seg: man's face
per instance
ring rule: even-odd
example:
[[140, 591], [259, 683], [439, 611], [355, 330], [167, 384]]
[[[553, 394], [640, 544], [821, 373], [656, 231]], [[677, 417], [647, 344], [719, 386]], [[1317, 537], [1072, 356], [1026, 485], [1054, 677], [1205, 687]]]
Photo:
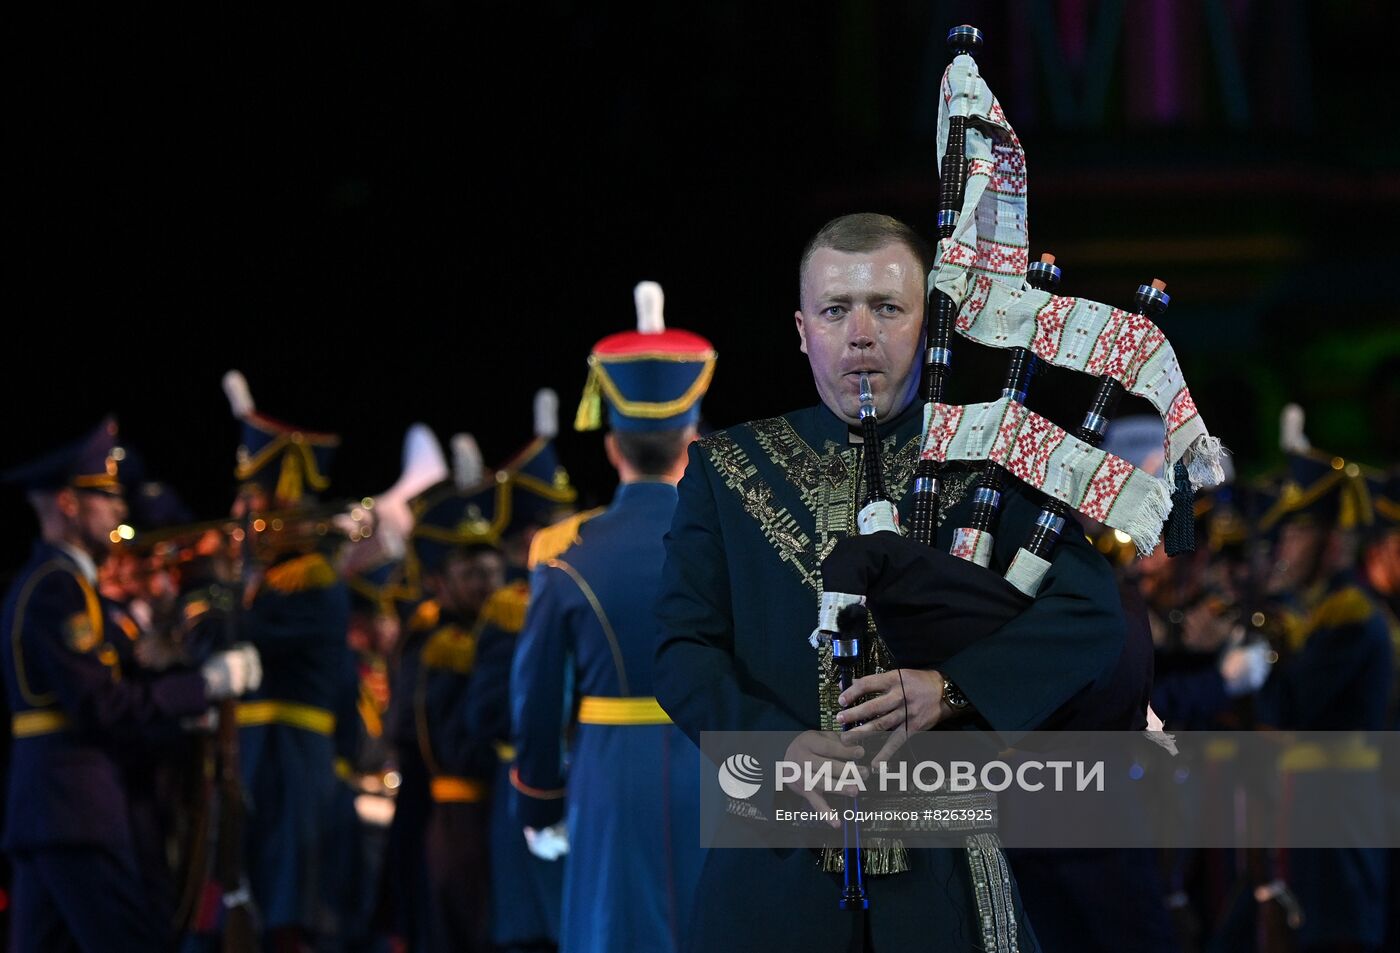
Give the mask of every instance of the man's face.
[[1322, 568], [1324, 546], [1327, 542], [1328, 532], [1326, 528], [1312, 523], [1294, 521], [1287, 523], [1280, 528], [1270, 589], [1275, 592], [1288, 592], [1304, 587], [1316, 580]]
[[859, 372], [868, 371], [878, 416], [884, 420], [904, 409], [913, 398], [919, 377], [917, 359], [921, 347], [924, 312], [924, 272], [912, 251], [898, 242], [868, 253], [850, 253], [822, 247], [814, 251], [801, 277], [801, 309], [794, 315], [803, 353], [808, 355], [818, 393], [825, 406], [851, 425], [859, 422]]
[[504, 558], [496, 550], [482, 550], [477, 552], [452, 554], [447, 560], [442, 570], [439, 597], [444, 609], [469, 618], [478, 614], [490, 596], [504, 585]]
[[76, 542], [98, 562], [102, 562], [111, 550], [112, 536], [128, 513], [126, 503], [120, 495], [87, 490], [66, 491], [71, 494], [71, 502], [61, 502], [61, 507], [76, 532]]

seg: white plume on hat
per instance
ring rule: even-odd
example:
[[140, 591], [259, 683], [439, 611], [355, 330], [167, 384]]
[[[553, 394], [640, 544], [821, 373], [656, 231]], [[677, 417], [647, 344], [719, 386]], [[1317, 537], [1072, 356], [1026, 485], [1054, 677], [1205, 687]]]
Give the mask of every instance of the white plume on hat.
[[537, 438], [554, 439], [558, 434], [558, 417], [559, 399], [557, 393], [549, 388], [542, 388], [536, 392], [534, 399], [534, 433]]
[[426, 424], [414, 423], [407, 430], [403, 443], [401, 476], [392, 487], [375, 497], [375, 509], [380, 533], [398, 537], [399, 547], [412, 531], [413, 519], [409, 506], [409, 501], [434, 485], [446, 479], [450, 473], [440, 442]]
[[665, 331], [664, 312], [664, 292], [659, 283], [652, 281], [641, 281], [634, 287], [634, 297], [637, 313], [637, 331], [643, 334], [659, 334]]
[[233, 416], [237, 419], [241, 420], [245, 419], [255, 411], [255, 406], [248, 383], [244, 375], [237, 369], [227, 371], [222, 379], [222, 387], [229, 401]]
[[451, 438], [452, 464], [453, 480], [458, 489], [464, 491], [480, 483], [484, 475], [484, 466], [482, 454], [474, 437], [468, 433], [458, 433]]
[[1295, 403], [1288, 403], [1282, 410], [1280, 418], [1280, 448], [1288, 453], [1305, 454], [1311, 449], [1311, 444], [1304, 431], [1305, 415], [1301, 406]]

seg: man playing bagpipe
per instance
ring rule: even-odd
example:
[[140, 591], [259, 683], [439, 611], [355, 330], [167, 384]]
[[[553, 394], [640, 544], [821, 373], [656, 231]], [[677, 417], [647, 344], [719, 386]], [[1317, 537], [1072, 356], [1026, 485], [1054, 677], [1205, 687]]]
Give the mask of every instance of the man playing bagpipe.
[[1, 655], [13, 735], [4, 845], [15, 863], [11, 945], [17, 951], [173, 950], [172, 920], [175, 902], [156, 797], [155, 772], [163, 747], [182, 738], [182, 722], [205, 713], [211, 704], [256, 689], [262, 675], [257, 651], [247, 645], [212, 654], [198, 670], [174, 666], [159, 675], [141, 669], [133, 647], [139, 630], [97, 591], [98, 572], [125, 514], [116, 423], [109, 419], [81, 441], [7, 474], [6, 481], [23, 485], [39, 519], [41, 539], [6, 595], [2, 622], [10, 647]]
[[[697, 742], [700, 730], [834, 730], [842, 706], [828, 666], [816, 663], [807, 637], [820, 587], [820, 555], [854, 529], [862, 446], [850, 438], [859, 417], [857, 372], [869, 373], [880, 417], [890, 495], [905, 503], [919, 449], [921, 419], [915, 398], [924, 316], [925, 255], [921, 241], [905, 225], [883, 215], [853, 215], [828, 223], [803, 255], [798, 333], [822, 403], [818, 406], [719, 432], [693, 445], [669, 537], [659, 613], [664, 631], [656, 655], [656, 693], [667, 713]], [[995, 892], [1001, 941], [1019, 936], [1022, 949], [1034, 946], [1009, 879], [970, 880], [969, 866], [949, 850], [909, 852], [903, 862], [876, 852], [866, 857], [870, 888], [869, 926], [838, 909], [839, 881], [803, 852], [711, 850], [702, 873], [690, 950], [718, 949], [734, 924], [743, 924], [752, 948], [859, 950], [866, 931], [875, 950], [923, 947], [963, 950], [978, 941], [975, 888]], [[1115, 664], [1124, 639], [1122, 614], [1110, 568], [1079, 534], [1069, 532], [1058, 551], [1040, 597], [1022, 615], [941, 671], [910, 670], [871, 675], [862, 694], [880, 693], [868, 718], [908, 708], [910, 731], [975, 713], [996, 729], [1031, 729]], [[970, 473], [945, 480], [941, 535], [948, 536], [969, 507]], [[792, 761], [845, 756], [815, 731], [807, 731]], [[1001, 525], [1024, 532], [1037, 505], [1013, 491]], [[968, 708], [954, 712], [947, 684], [956, 682]]]
[[[1169, 301], [1160, 282], [1138, 288], [1136, 313], [1053, 293], [1054, 261], [1028, 265], [1024, 152], [968, 53], [980, 46], [980, 32], [960, 26], [949, 34], [956, 56], [941, 87], [939, 139], [942, 188], [936, 270], [909, 227], [882, 215], [852, 215], [828, 223], [809, 243], [801, 259], [797, 336], [812, 370], [821, 405], [713, 434], [693, 446], [667, 546], [656, 673], [657, 696], [671, 718], [696, 740], [704, 729], [796, 731], [784, 760], [841, 769], [864, 756], [869, 732], [892, 733], [874, 758], [883, 761], [909, 732], [967, 724], [1008, 736], [1046, 726], [1096, 727], [1096, 699], [1120, 674], [1126, 628], [1112, 573], [1069, 516], [1072, 508], [1123, 532], [1148, 553], [1190, 489], [1219, 480], [1219, 447], [1197, 415], [1174, 353], [1149, 317]], [[711, 850], [702, 873], [690, 949], [717, 949], [741, 930], [747, 948], [850, 950], [1037, 948], [995, 835], [972, 832], [958, 850], [908, 850], [894, 837], [810, 853], [771, 849]], [[1098, 450], [1111, 407], [1125, 392], [1148, 399], [1167, 422], [1166, 479]], [[999, 401], [950, 405], [943, 396], [953, 334], [1006, 351], [1011, 363]], [[1037, 361], [1099, 378], [1091, 411], [1072, 434], [1026, 407], [1026, 384]], [[727, 812], [741, 826], [764, 806], [731, 802]], [[829, 791], [802, 794], [821, 811]], [[923, 359], [923, 418], [915, 401]], [[1172, 523], [1169, 549], [1187, 527]]]
[[697, 751], [655, 701], [652, 683], [652, 658], [657, 637], [655, 608], [664, 553], [662, 539], [674, 515], [679, 480], [716, 359], [712, 345], [696, 334], [664, 327], [661, 286], [646, 281], [637, 286], [638, 330], [609, 336], [593, 347], [588, 384], [578, 417], [580, 430], [599, 427], [600, 401], [606, 401], [610, 426], [605, 449], [622, 482], [609, 508], [575, 516], [538, 534], [530, 556], [534, 569], [530, 610], [515, 656], [511, 685], [516, 762], [512, 775], [519, 821], [543, 855], [542, 840], [568, 837], [560, 947], [566, 953], [622, 950], [679, 951], [699, 873]]

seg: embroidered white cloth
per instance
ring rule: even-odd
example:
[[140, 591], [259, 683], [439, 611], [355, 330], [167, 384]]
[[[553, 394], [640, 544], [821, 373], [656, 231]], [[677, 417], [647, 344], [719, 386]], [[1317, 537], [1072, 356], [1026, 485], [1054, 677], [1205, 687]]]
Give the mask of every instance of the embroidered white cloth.
[[[1192, 399], [1175, 354], [1165, 336], [1148, 318], [1085, 299], [1057, 296], [1024, 287], [1028, 256], [1027, 181], [1024, 150], [971, 56], [957, 56], [944, 74], [940, 104], [938, 146], [940, 161], [947, 147], [949, 118], [967, 116], [966, 150], [968, 167], [963, 206], [952, 236], [939, 242], [938, 259], [928, 281], [960, 306], [955, 327], [960, 335], [992, 347], [1027, 347], [1043, 361], [1098, 377], [1110, 376], [1132, 393], [1150, 400], [1166, 423], [1166, 476], [1176, 462], [1185, 462], [1194, 489], [1223, 482], [1221, 442], [1210, 435]], [[1170, 482], [1158, 479], [1169, 499]]]
[[1103, 450], [1091, 446], [1011, 398], [1005, 396], [995, 402], [965, 405], [936, 404], [923, 443], [922, 457], [942, 462], [990, 460], [1000, 465], [1017, 478], [1094, 519], [1129, 535], [1143, 556], [1154, 550], [1171, 504], [1171, 487], [1164, 481]]

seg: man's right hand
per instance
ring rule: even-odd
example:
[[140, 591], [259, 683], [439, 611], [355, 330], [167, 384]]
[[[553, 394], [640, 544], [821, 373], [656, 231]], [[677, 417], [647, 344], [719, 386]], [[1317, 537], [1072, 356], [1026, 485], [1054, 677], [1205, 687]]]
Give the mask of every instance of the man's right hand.
[[[784, 755], [785, 760], [802, 765], [804, 778], [808, 771], [817, 772], [822, 764], [830, 762], [832, 783], [827, 790], [806, 790], [802, 784], [795, 789], [795, 793], [804, 798], [815, 810], [828, 813], [832, 810], [824, 798], [824, 793], [859, 794], [859, 790], [853, 788], [845, 789], [839, 782], [847, 764], [864, 756], [864, 749], [857, 745], [844, 743], [838, 733], [810, 730], [798, 735], [790, 744]], [[834, 828], [839, 828], [840, 822], [832, 819], [828, 823]], [[868, 769], [860, 768], [862, 776], [866, 775]]]
[[247, 643], [240, 643], [232, 648], [211, 656], [204, 664], [201, 670], [205, 684], [206, 696], [211, 703], [241, 696], [248, 692], [254, 691], [261, 685], [262, 671], [260, 657], [255, 647]]

